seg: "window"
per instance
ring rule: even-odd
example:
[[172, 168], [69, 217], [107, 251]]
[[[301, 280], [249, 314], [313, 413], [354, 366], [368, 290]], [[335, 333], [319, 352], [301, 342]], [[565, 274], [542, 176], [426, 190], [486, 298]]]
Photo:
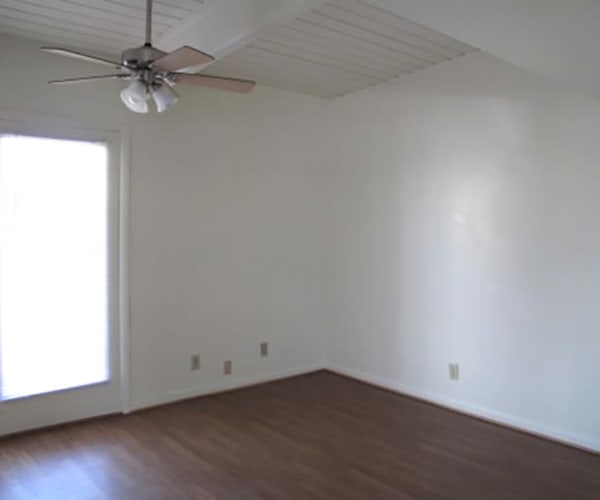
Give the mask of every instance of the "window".
[[109, 381], [109, 254], [108, 153], [106, 144], [101, 143], [0, 134], [0, 399], [12, 399]]

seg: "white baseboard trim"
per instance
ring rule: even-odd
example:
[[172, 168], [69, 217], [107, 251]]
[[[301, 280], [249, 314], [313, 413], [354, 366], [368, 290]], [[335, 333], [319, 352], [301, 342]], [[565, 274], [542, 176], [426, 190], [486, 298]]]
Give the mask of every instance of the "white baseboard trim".
[[310, 365], [299, 368], [267, 373], [259, 376], [238, 378], [225, 380], [221, 383], [208, 386], [200, 386], [192, 387], [182, 390], [173, 391], [164, 396], [136, 401], [132, 401], [129, 407], [131, 411], [135, 411], [156, 406], [172, 403], [183, 400], [233, 390], [295, 376], [306, 374], [325, 369], [324, 365]]
[[394, 381], [364, 372], [336, 365], [329, 365], [326, 370], [345, 376], [405, 395], [480, 419], [484, 420], [520, 431], [596, 454], [600, 453], [600, 441], [592, 437], [579, 435], [538, 424], [530, 421], [484, 408], [477, 405], [460, 401], [437, 394], [416, 390], [402, 385]]

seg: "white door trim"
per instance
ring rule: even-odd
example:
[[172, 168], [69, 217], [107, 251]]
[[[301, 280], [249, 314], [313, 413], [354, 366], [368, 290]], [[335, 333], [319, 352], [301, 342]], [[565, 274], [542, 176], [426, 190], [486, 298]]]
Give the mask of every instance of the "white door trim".
[[[111, 203], [111, 213], [110, 250], [111, 273], [109, 285], [110, 291], [112, 341], [111, 346], [112, 352], [111, 373], [117, 385], [118, 397], [110, 400], [114, 402], [104, 408], [92, 405], [75, 412], [66, 421], [52, 416], [60, 414], [60, 406], [51, 400], [54, 394], [29, 398], [15, 402], [0, 402], [0, 423], [2, 420], [3, 406], [20, 404], [25, 412], [36, 412], [36, 400], [44, 400], [44, 414], [37, 418], [24, 418], [23, 421], [4, 429], [0, 425], [0, 435], [102, 414], [119, 412], [128, 413], [131, 407], [130, 396], [129, 263], [128, 235], [129, 231], [129, 187], [130, 151], [130, 126], [126, 124], [95, 121], [87, 121], [54, 115], [9, 110], [0, 108], [0, 134], [17, 134], [77, 140], [106, 142], [109, 146], [110, 168], [110, 192], [118, 198]], [[84, 389], [71, 389], [61, 392], [61, 399], [74, 402]]]

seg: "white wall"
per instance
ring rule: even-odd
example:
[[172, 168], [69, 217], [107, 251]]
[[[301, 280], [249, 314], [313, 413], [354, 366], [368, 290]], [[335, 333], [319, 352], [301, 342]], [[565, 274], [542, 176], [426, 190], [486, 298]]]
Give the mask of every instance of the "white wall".
[[[198, 387], [217, 388], [228, 381], [221, 376], [224, 359], [232, 359], [235, 376], [231, 383], [252, 382], [258, 378], [307, 371], [323, 366], [324, 354], [322, 304], [319, 282], [325, 262], [322, 212], [325, 192], [318, 102], [299, 96], [260, 89], [252, 96], [232, 96], [220, 93], [187, 92], [176, 112], [134, 127], [131, 241], [132, 378], [135, 402], [151, 401], [158, 394], [176, 394]], [[189, 372], [189, 353], [202, 352], [202, 374]], [[269, 341], [270, 357], [259, 359], [259, 342]]]
[[[328, 362], [332, 368], [416, 395], [600, 450], [599, 333], [600, 271], [598, 217], [600, 213], [599, 102], [551, 91], [545, 82], [481, 52], [335, 101], [340, 128], [336, 146], [341, 155], [332, 202], [337, 227], [331, 254], [337, 288], [332, 292]], [[448, 362], [460, 362], [460, 382], [448, 381]]]
[[[47, 79], [101, 73], [103, 68], [38, 52], [36, 43], [2, 36], [0, 46], [0, 109], [35, 112], [131, 127], [130, 208], [131, 401], [137, 407], [323, 366], [320, 287], [316, 285], [324, 264], [322, 211], [323, 205], [322, 131], [326, 130], [319, 101], [294, 94], [259, 88], [249, 96], [195, 88], [180, 88], [181, 100], [175, 109], [163, 115], [136, 116], [125, 109], [118, 99], [119, 81], [50, 88]], [[190, 355], [200, 351], [203, 365], [199, 372], [189, 371]], [[259, 341], [269, 341], [270, 357], [259, 359]], [[233, 376], [221, 376], [224, 359], [233, 359]]]

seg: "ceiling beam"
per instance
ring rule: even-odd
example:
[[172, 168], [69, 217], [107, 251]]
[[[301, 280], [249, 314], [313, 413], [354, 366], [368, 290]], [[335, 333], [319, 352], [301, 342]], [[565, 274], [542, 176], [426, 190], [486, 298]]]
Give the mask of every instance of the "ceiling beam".
[[215, 0], [212, 6], [201, 11], [198, 16], [183, 23], [177, 30], [171, 31], [156, 41], [156, 45], [165, 50], [172, 50], [183, 45], [191, 45], [211, 54], [219, 59], [253, 41], [269, 28], [279, 24], [288, 22], [321, 4], [325, 0]]

